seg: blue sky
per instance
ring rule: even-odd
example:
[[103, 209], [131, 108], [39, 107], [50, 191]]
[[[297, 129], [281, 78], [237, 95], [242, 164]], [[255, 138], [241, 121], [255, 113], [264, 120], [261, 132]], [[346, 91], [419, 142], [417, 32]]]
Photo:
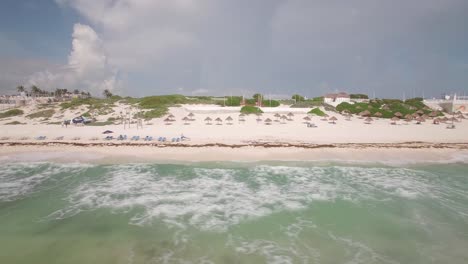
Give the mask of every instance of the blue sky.
[[439, 96], [442, 92], [468, 93], [468, 0], [402, 0], [388, 1], [366, 0], [351, 1], [299, 0], [200, 0], [2, 0], [0, 6], [0, 92], [12, 92], [19, 83], [28, 86], [35, 84], [44, 89], [66, 88], [86, 90], [99, 95], [103, 89], [110, 89], [119, 94], [137, 96], [174, 93], [203, 95], [240, 94], [249, 95], [257, 91], [268, 94], [281, 95], [296, 93], [313, 96], [336, 91], [358, 92], [383, 97]]

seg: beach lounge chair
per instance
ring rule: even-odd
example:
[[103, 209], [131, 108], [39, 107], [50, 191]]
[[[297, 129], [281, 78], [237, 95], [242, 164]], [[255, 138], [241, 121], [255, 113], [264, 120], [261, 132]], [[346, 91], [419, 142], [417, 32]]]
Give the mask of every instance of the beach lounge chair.
[[137, 141], [141, 138], [138, 136], [134, 136], [130, 139], [133, 141]]
[[64, 136], [60, 136], [58, 137], [57, 137], [53, 140], [63, 140], [64, 138]]
[[144, 139], [144, 141], [152, 141], [153, 138], [150, 136], [146, 136]]
[[45, 140], [46, 138], [46, 136], [39, 136], [34, 139], [38, 140]]
[[108, 140], [112, 140], [113, 138], [113, 136], [107, 136], [103, 139]]
[[123, 140], [126, 140], [127, 139], [127, 135], [118, 135], [120, 136], [116, 139], [121, 141]]

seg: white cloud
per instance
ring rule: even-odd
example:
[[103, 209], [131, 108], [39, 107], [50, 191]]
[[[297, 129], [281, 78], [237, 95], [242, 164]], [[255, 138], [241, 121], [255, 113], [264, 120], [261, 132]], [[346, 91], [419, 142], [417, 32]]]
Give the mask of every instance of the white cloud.
[[101, 95], [104, 89], [115, 90], [119, 88], [121, 82], [118, 77], [117, 70], [109, 64], [102, 41], [94, 30], [90, 26], [79, 24], [75, 24], [72, 39], [72, 49], [69, 55], [67, 65], [61, 67], [38, 72], [34, 73], [28, 80], [29, 85], [37, 85], [40, 87], [52, 89], [57, 88], [78, 89], [88, 91], [95, 95]]
[[[468, 6], [464, 0], [398, 0], [389, 2], [370, 0], [337, 2], [332, 1], [282, 0], [259, 1], [203, 0], [55, 0], [63, 6], [75, 9], [98, 33], [85, 31], [74, 38], [79, 41], [70, 57], [78, 57], [81, 64], [76, 69], [75, 77], [82, 71], [86, 79], [96, 80], [95, 72], [108, 72], [118, 69], [132, 80], [130, 94], [138, 89], [138, 94], [171, 93], [179, 87], [184, 87], [186, 91], [209, 89], [210, 93], [221, 94], [246, 90], [273, 93], [284, 91], [301, 93], [311, 96], [316, 96], [336, 89], [357, 92], [379, 89], [387, 95], [398, 93], [415, 86], [439, 92], [442, 86], [447, 87], [456, 85], [466, 80], [460, 72], [465, 69], [456, 65], [448, 54], [452, 46], [458, 50], [452, 53], [462, 53], [468, 38], [463, 27], [467, 20], [463, 11]], [[109, 78], [118, 82], [119, 78]]]

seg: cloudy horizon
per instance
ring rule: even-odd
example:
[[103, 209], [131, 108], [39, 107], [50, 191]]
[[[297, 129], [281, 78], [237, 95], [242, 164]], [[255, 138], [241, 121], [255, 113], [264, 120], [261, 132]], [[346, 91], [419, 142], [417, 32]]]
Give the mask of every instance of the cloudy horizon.
[[161, 0], [20, 0], [6, 0], [1, 2], [0, 25], [0, 93], [12, 93], [18, 85], [36, 85], [45, 90], [61, 88], [86, 90], [97, 96], [106, 88], [122, 95], [141, 96], [157, 94], [218, 95], [263, 93], [273, 95], [302, 94], [310, 97], [338, 91], [396, 98], [417, 96], [436, 97], [443, 93], [468, 93], [468, 71], [468, 15], [468, 0], [446, 0], [378, 1], [372, 0], [340, 1], [274, 0], [269, 1]]

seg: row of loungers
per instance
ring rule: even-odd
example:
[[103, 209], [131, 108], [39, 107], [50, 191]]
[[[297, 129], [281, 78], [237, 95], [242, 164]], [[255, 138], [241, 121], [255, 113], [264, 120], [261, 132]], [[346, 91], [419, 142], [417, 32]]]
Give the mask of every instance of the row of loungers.
[[[123, 141], [128, 139], [127, 135], [119, 135], [119, 136], [115, 138], [112, 136], [107, 136], [103, 139], [106, 140], [113, 140], [115, 139], [119, 141]], [[186, 141], [190, 139], [184, 136], [180, 136], [182, 137], [176, 137], [171, 139], [171, 142], [177, 142]], [[169, 140], [165, 137], [160, 137], [156, 139], [159, 142], [166, 142]], [[139, 141], [141, 137], [137, 136], [132, 136], [134, 137], [130, 138], [130, 141]], [[143, 141], [153, 141], [153, 137], [149, 136], [147, 136], [143, 138]]]

